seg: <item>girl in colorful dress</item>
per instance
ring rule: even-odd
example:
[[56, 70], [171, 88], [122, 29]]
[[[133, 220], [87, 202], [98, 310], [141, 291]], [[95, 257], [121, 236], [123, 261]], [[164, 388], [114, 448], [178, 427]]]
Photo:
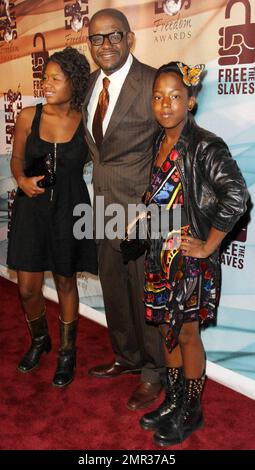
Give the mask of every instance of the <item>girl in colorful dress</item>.
[[[145, 295], [146, 321], [158, 325], [164, 340], [164, 350], [166, 370], [166, 395], [164, 401], [155, 411], [145, 414], [139, 422], [143, 428], [155, 430], [154, 439], [158, 445], [172, 445], [183, 441], [192, 433], [203, 425], [203, 416], [200, 400], [205, 380], [205, 354], [200, 334], [201, 327], [215, 321], [215, 313], [219, 298], [219, 283], [220, 275], [219, 248], [222, 241], [246, 209], [247, 191], [243, 177], [225, 142], [214, 134], [197, 126], [191, 112], [196, 104], [195, 91], [200, 79], [204, 66], [189, 67], [181, 62], [171, 62], [158, 69], [154, 82], [152, 104], [156, 120], [162, 126], [162, 130], [156, 142], [156, 151], [150, 186], [145, 198], [146, 205], [153, 204], [174, 214], [178, 208], [181, 222], [179, 229], [171, 225], [166, 232], [151, 240], [151, 246], [147, 254], [145, 264]], [[175, 220], [173, 215], [169, 220]]]

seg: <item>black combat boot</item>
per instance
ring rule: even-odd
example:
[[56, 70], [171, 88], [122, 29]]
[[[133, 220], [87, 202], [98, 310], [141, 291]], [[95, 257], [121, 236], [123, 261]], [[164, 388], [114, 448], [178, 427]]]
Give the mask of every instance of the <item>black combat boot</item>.
[[157, 429], [160, 423], [167, 417], [171, 416], [176, 408], [182, 406], [184, 385], [183, 369], [171, 367], [166, 369], [166, 395], [164, 400], [158, 408], [150, 413], [146, 413], [140, 420], [140, 424], [142, 428], [148, 430], [152, 430]]
[[53, 386], [58, 387], [64, 387], [73, 381], [74, 374], [74, 370], [76, 366], [76, 347], [75, 349], [77, 326], [78, 322], [78, 318], [68, 323], [65, 322], [61, 319], [59, 319], [60, 329], [60, 346], [58, 356], [58, 361], [56, 371], [52, 383]]
[[38, 366], [41, 357], [43, 353], [48, 353], [51, 349], [51, 339], [48, 333], [48, 329], [47, 322], [45, 314], [36, 319], [32, 320], [27, 319], [27, 323], [29, 328], [32, 340], [31, 346], [22, 359], [16, 368], [21, 372], [26, 373], [31, 371]]
[[205, 375], [203, 374], [200, 378], [194, 379], [185, 379], [185, 383], [183, 405], [180, 411], [176, 409], [171, 418], [171, 419], [163, 421], [154, 435], [155, 443], [161, 446], [165, 446], [174, 445], [183, 441], [195, 431], [203, 426], [204, 422], [200, 399], [205, 380]]

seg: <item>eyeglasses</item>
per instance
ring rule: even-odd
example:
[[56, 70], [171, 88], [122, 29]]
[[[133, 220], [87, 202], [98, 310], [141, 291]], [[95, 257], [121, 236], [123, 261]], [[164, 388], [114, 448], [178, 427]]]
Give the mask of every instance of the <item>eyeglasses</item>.
[[124, 31], [116, 31], [106, 34], [97, 34], [88, 36], [89, 39], [92, 45], [96, 46], [100, 46], [104, 44], [106, 37], [111, 44], [116, 44], [120, 43], [123, 38], [124, 34], [126, 34], [126, 32]]

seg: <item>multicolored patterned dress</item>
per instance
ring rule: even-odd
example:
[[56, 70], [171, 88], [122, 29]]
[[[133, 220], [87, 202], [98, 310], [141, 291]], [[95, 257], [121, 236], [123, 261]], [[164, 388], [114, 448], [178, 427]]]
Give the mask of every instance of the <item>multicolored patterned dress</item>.
[[146, 256], [145, 263], [145, 281], [144, 296], [146, 321], [156, 324], [165, 324], [169, 326], [164, 340], [170, 353], [178, 343], [178, 337], [184, 322], [199, 321], [201, 327], [207, 326], [209, 322], [215, 322], [216, 308], [219, 297], [219, 291], [218, 266], [208, 258], [200, 259], [184, 256], [179, 248], [180, 234], [190, 234], [190, 230], [185, 213], [183, 199], [183, 190], [179, 172], [175, 162], [179, 156], [177, 149], [173, 148], [161, 167], [153, 166], [151, 183], [145, 198], [146, 203], [155, 204], [166, 207], [169, 212], [173, 210], [178, 203], [181, 207], [182, 214], [180, 230], [175, 231], [169, 226], [169, 232], [164, 236], [160, 235], [156, 238], [151, 240], [151, 247]]

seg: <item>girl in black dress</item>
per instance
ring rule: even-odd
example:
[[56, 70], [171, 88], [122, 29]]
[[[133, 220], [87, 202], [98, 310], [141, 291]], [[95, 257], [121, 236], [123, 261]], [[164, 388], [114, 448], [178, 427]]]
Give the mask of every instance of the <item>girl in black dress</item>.
[[[75, 346], [79, 304], [76, 273], [83, 270], [97, 275], [97, 260], [96, 247], [93, 240], [74, 236], [73, 227], [76, 220], [72, 212], [77, 204], [86, 204], [90, 208], [90, 200], [86, 184], [83, 179], [83, 166], [89, 159], [87, 146], [84, 140], [81, 106], [85, 96], [90, 69], [87, 59], [74, 48], [69, 47], [50, 56], [45, 65], [42, 83], [47, 103], [23, 109], [19, 115], [16, 124], [11, 167], [18, 186], [12, 217], [7, 262], [9, 268], [17, 270], [19, 291], [33, 343], [18, 365], [18, 370], [26, 373], [37, 367], [42, 354], [51, 351], [51, 341], [48, 330], [45, 312], [45, 305], [42, 289], [45, 271], [52, 271], [58, 295], [60, 311], [59, 323], [60, 327], [60, 344], [57, 367], [52, 384], [57, 387], [64, 387], [72, 381], [76, 362], [76, 351]], [[35, 168], [46, 154], [50, 159], [50, 187], [45, 187], [45, 173], [31, 176], [31, 168]], [[92, 223], [87, 214], [86, 223]]]

